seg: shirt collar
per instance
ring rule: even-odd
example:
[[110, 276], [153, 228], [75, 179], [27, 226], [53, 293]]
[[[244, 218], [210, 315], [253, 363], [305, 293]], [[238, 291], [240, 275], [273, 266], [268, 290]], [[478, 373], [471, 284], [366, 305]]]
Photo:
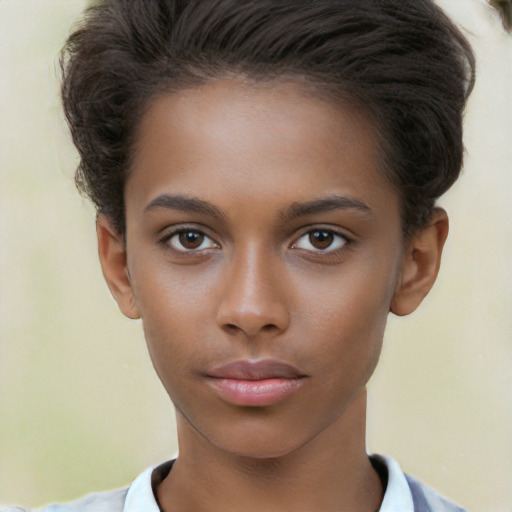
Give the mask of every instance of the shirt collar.
[[372, 459], [376, 459], [386, 466], [388, 475], [387, 487], [384, 496], [379, 512], [394, 512], [398, 511], [405, 512], [414, 512], [414, 505], [412, 495], [406, 478], [398, 463], [391, 458], [381, 455], [372, 455]]
[[149, 468], [137, 477], [130, 487], [127, 494], [124, 507], [122, 512], [161, 512], [154, 495], [152, 484], [152, 477], [153, 471], [157, 468]]
[[[136, 478], [130, 487], [127, 494], [123, 512], [140, 512], [142, 509], [145, 512], [161, 512], [156, 501], [153, 489], [168, 473], [173, 463], [168, 462], [155, 468], [149, 468]], [[414, 505], [410, 489], [404, 474], [399, 465], [396, 461], [388, 457], [380, 455], [372, 455], [372, 459], [376, 459], [386, 466], [388, 475], [387, 485], [383, 500], [379, 512], [395, 512], [399, 510], [402, 512], [414, 512]]]

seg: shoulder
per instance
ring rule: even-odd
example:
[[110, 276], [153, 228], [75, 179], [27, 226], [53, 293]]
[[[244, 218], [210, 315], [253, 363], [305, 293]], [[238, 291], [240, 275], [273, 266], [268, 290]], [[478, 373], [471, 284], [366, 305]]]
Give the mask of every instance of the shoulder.
[[465, 510], [448, 500], [426, 485], [414, 478], [404, 473], [397, 461], [387, 456], [374, 454], [369, 458], [383, 481], [385, 487], [385, 491], [383, 501], [379, 512], [465, 512]]
[[[117, 490], [90, 494], [78, 500], [63, 504], [49, 505], [42, 508], [34, 509], [33, 512], [123, 512], [128, 488]], [[25, 509], [18, 507], [8, 507], [0, 505], [0, 512], [30, 512], [29, 509]]]
[[466, 512], [464, 509], [445, 498], [429, 487], [413, 477], [406, 475], [405, 476], [411, 492], [414, 504], [414, 510], [429, 512]]
[[0, 505], [0, 512], [159, 512], [159, 508], [154, 495], [153, 490], [167, 475], [171, 469], [174, 461], [169, 461], [159, 466], [148, 468], [134, 480], [130, 486], [122, 489], [90, 494], [76, 501], [63, 504], [56, 504], [32, 510], [12, 506], [8, 507]]

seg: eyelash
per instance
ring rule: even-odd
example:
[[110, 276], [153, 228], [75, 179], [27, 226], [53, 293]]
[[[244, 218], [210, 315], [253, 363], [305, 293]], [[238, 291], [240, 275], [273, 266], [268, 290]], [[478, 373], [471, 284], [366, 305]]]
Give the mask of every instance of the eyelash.
[[[208, 249], [217, 249], [221, 246], [213, 238], [206, 234], [203, 230], [192, 227], [180, 227], [167, 233], [160, 241], [160, 243], [178, 253], [187, 254], [198, 254], [198, 253]], [[188, 234], [193, 234], [203, 238], [198, 247], [190, 249], [185, 248], [181, 243], [181, 248], [176, 247], [172, 242], [175, 237], [179, 240], [180, 235], [186, 235]], [[208, 239], [211, 243], [211, 247], [200, 249], [201, 245]]]
[[[315, 227], [317, 228], [310, 228], [294, 240], [289, 246], [290, 249], [299, 250], [319, 256], [324, 255], [333, 255], [345, 250], [352, 241], [349, 237], [330, 228]], [[220, 249], [221, 245], [201, 229], [193, 227], [182, 226], [167, 233], [158, 241], [167, 248], [183, 255], [195, 255], [214, 249]], [[202, 238], [197, 247], [188, 248], [184, 247], [183, 242], [179, 237], [183, 235], [194, 235]], [[322, 238], [327, 236], [327, 244], [324, 248], [314, 247], [312, 238], [315, 234], [319, 235], [316, 241], [323, 242]], [[303, 239], [307, 239], [306, 244], [309, 243], [312, 249], [300, 245], [304, 245]], [[206, 242], [209, 247], [200, 248]], [[176, 238], [176, 245], [172, 242]], [[330, 236], [333, 241], [328, 241]]]
[[[309, 251], [316, 254], [330, 254], [339, 252], [352, 242], [347, 236], [329, 228], [316, 227], [318, 228], [309, 229], [294, 241], [289, 248]], [[323, 248], [315, 247], [313, 246], [312, 235], [317, 234], [321, 235], [316, 241], [322, 243], [322, 236], [332, 237], [332, 241], [327, 240], [328, 245]], [[308, 237], [308, 242], [313, 248], [313, 250], [302, 247], [299, 246], [300, 241]]]

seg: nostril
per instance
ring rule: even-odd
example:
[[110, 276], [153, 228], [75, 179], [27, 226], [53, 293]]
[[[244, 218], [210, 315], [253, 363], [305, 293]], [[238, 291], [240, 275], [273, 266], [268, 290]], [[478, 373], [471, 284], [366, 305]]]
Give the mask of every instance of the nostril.
[[[224, 327], [228, 332], [234, 333], [238, 331], [244, 331], [248, 333], [249, 334], [251, 334], [250, 330], [246, 329], [244, 329], [238, 325], [233, 323], [226, 323]], [[272, 323], [269, 323], [262, 326], [258, 329], [257, 330], [261, 332], [269, 332], [273, 331], [278, 330], [278, 326]]]

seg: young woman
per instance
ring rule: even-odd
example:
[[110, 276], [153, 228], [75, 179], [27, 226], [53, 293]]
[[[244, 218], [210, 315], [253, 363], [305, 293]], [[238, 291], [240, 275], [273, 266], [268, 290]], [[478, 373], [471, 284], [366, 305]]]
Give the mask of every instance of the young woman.
[[435, 282], [448, 229], [447, 215], [435, 202], [458, 178], [462, 163], [462, 113], [474, 79], [474, 60], [467, 41], [431, 0], [106, 0], [88, 11], [80, 28], [70, 37], [63, 58], [63, 104], [81, 160], [76, 182], [96, 205], [99, 252], [104, 276], [124, 315], [141, 319], [153, 365], [177, 411], [179, 458], [146, 471], [127, 489], [92, 495], [68, 505], [46, 508], [50, 511], [308, 511], [393, 512], [462, 510], [403, 472], [393, 458], [367, 454], [365, 443], [366, 385], [377, 364], [388, 314], [407, 315], [415, 310]]

